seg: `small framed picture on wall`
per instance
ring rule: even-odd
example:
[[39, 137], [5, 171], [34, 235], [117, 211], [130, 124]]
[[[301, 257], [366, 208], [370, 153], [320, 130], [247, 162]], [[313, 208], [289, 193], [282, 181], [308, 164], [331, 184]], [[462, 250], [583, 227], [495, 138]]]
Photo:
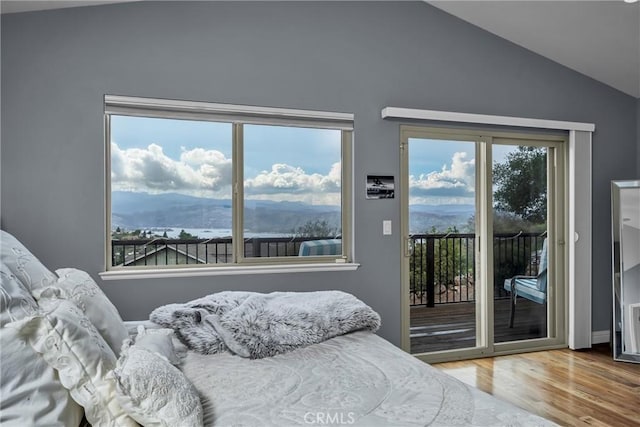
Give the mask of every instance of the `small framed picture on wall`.
[[368, 175], [366, 183], [366, 199], [389, 199], [394, 198], [394, 176]]

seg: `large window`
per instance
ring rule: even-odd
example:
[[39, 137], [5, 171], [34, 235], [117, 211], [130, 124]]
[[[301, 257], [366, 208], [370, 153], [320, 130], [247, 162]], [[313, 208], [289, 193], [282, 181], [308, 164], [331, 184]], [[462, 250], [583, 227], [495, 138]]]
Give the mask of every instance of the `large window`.
[[350, 261], [351, 154], [353, 118], [351, 114], [112, 96], [105, 96], [105, 116], [107, 164], [107, 270], [245, 264], [300, 264]]

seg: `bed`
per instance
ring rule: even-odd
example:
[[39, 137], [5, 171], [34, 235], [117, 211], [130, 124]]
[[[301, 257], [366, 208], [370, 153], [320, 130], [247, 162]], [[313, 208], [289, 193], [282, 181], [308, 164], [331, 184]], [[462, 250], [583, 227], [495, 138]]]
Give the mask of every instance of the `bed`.
[[377, 426], [526, 426], [540, 426], [553, 424], [469, 386], [407, 354], [372, 332], [354, 332], [292, 352], [257, 360], [241, 359], [228, 353], [211, 356], [189, 353], [183, 371], [201, 393], [205, 416], [205, 425], [244, 426], [280, 426], [314, 424]]
[[87, 273], [74, 269], [48, 270], [10, 234], [1, 231], [2, 261], [0, 275], [2, 279], [0, 345], [2, 353], [0, 403], [0, 424], [7, 426], [41, 425], [56, 426], [92, 425], [97, 426], [279, 426], [332, 425], [385, 426], [549, 426], [555, 424], [464, 384], [402, 351], [370, 330], [360, 328], [293, 348], [278, 348], [274, 353], [240, 356], [229, 347], [207, 347], [208, 354], [190, 349], [191, 343], [180, 338], [179, 332], [152, 321], [123, 322], [117, 311]]

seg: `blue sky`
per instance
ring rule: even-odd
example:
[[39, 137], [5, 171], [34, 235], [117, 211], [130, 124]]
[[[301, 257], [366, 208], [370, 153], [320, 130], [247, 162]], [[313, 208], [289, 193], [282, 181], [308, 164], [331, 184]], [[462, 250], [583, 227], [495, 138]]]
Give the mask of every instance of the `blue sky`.
[[475, 142], [418, 139], [411, 138], [409, 142], [409, 168], [410, 204], [473, 204], [475, 189]]
[[232, 127], [230, 123], [161, 119], [121, 116], [111, 116], [111, 140], [116, 143], [122, 148], [131, 148], [146, 149], [150, 143], [155, 143], [163, 147], [165, 154], [171, 158], [178, 159], [183, 148], [190, 149], [202, 147], [214, 147], [219, 150], [227, 157], [231, 158], [231, 139]]
[[[111, 116], [111, 139], [112, 189], [151, 192], [178, 192], [203, 197], [230, 198], [231, 192], [232, 124], [226, 123], [117, 116]], [[338, 205], [340, 201], [340, 179], [341, 133], [337, 130], [333, 130], [257, 125], [244, 125], [244, 162], [245, 194], [247, 198], [258, 199], [301, 201], [314, 204], [329, 204]]]
[[[413, 138], [409, 139], [409, 162], [410, 204], [475, 204], [475, 142], [450, 140], [436, 140]], [[517, 149], [515, 145], [502, 145], [494, 144], [492, 150], [493, 164], [504, 162], [508, 153]]]
[[[111, 161], [113, 190], [160, 192], [177, 192], [202, 197], [231, 198], [232, 125], [228, 123], [119, 116], [111, 116]], [[302, 201], [313, 204], [340, 205], [340, 130], [330, 130], [259, 125], [244, 125], [244, 160], [245, 196], [250, 199]], [[416, 139], [410, 139], [410, 204], [473, 204], [475, 195], [475, 147], [474, 142]], [[509, 148], [501, 147], [494, 150], [495, 161], [501, 161]]]

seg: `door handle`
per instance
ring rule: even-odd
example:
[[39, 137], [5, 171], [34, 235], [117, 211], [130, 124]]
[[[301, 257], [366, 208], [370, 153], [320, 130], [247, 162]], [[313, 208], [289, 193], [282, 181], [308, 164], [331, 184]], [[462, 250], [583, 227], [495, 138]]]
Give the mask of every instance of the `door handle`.
[[405, 237], [404, 240], [405, 240], [404, 247], [404, 255], [405, 257], [409, 257], [413, 255], [414, 251], [414, 243], [411, 237]]

